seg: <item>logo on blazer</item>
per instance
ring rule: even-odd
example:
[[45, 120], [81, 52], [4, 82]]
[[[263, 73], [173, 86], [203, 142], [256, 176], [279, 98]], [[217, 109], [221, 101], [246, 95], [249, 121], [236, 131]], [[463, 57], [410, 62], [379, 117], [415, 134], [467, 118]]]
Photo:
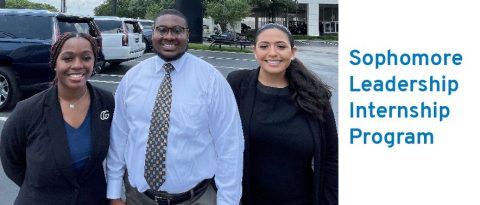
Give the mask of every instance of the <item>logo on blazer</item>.
[[105, 120], [109, 119], [109, 117], [110, 115], [108, 110], [105, 110], [100, 113], [100, 118], [101, 120]]

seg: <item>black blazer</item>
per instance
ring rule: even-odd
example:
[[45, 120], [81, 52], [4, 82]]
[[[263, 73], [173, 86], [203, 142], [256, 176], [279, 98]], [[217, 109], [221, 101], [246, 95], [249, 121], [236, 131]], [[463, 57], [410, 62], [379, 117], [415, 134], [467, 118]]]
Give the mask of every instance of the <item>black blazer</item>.
[[[313, 167], [314, 171], [314, 205], [334, 205], [338, 204], [338, 136], [333, 112], [331, 108], [325, 114], [325, 123], [312, 116], [307, 116], [310, 129], [314, 138], [314, 146], [315, 146]], [[242, 201], [243, 205], [249, 205], [249, 200], [250, 190], [244, 189], [249, 186], [250, 177], [249, 168], [249, 129], [257, 90], [258, 74], [258, 69], [254, 70], [241, 70], [232, 72], [228, 75], [227, 80], [230, 84], [235, 95], [239, 108], [245, 140], [244, 162], [243, 189]]]
[[91, 129], [92, 139], [91, 156], [84, 169], [77, 177], [71, 165], [70, 155], [63, 118], [58, 98], [56, 85], [46, 90], [18, 103], [6, 122], [5, 122], [1, 136], [0, 147], [0, 155], [4, 171], [8, 177], [21, 188], [15, 201], [15, 205], [93, 205], [108, 204], [106, 197], [106, 180], [102, 164], [107, 154], [109, 143], [109, 131], [114, 109], [114, 101], [112, 93], [99, 89], [88, 84], [91, 98]]

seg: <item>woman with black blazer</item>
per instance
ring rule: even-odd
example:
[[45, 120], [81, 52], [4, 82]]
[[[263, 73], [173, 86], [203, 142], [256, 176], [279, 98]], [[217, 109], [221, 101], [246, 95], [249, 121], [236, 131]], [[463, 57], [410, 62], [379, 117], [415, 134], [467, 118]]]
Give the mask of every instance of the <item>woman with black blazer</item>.
[[109, 143], [109, 131], [114, 108], [113, 94], [90, 85], [87, 81], [92, 74], [93, 68], [99, 52], [95, 41], [90, 35], [82, 33], [67, 33], [59, 37], [52, 47], [50, 64], [56, 74], [54, 85], [50, 88], [18, 103], [6, 122], [1, 135], [0, 154], [3, 168], [7, 176], [21, 188], [14, 204], [19, 205], [100, 205], [108, 204], [106, 197], [106, 180], [102, 164], [107, 154]]
[[285, 205], [338, 205], [338, 139], [335, 121], [329, 100], [331, 96], [330, 88], [321, 81], [313, 74], [298, 60], [294, 58], [296, 50], [292, 35], [287, 28], [280, 24], [270, 23], [258, 30], [253, 50], [259, 65], [258, 69], [235, 71], [229, 74], [227, 79], [233, 90], [237, 100], [241, 117], [245, 140], [243, 190], [242, 205], [262, 205], [266, 204]]

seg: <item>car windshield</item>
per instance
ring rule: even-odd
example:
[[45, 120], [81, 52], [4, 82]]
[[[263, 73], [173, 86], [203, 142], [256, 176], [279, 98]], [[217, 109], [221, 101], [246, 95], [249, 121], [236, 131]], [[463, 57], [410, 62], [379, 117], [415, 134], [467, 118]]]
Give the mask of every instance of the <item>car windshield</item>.
[[90, 28], [87, 22], [59, 22], [59, 28], [61, 33], [69, 32], [86, 33], [90, 33]]
[[118, 33], [123, 31], [122, 25], [121, 21], [115, 20], [95, 20], [95, 22], [100, 29], [102, 33]]
[[139, 24], [137, 23], [139, 22], [126, 21], [125, 23], [129, 33], [141, 33], [141, 28]]
[[51, 17], [26, 16], [0, 16], [0, 38], [18, 38], [35, 39], [39, 39], [43, 40], [52, 38], [52, 21]]
[[149, 21], [140, 21], [143, 28], [144, 29], [151, 29], [153, 26], [153, 22]]

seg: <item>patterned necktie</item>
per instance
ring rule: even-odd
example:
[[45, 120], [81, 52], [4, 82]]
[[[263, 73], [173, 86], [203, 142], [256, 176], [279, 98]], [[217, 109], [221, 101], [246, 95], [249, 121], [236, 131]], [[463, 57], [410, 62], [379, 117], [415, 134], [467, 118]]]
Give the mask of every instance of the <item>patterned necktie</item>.
[[172, 97], [172, 86], [170, 74], [174, 68], [172, 64], [166, 62], [163, 66], [166, 72], [157, 94], [153, 110], [152, 115], [148, 138], [145, 161], [145, 178], [151, 189], [156, 190], [160, 190], [160, 187], [165, 180], [166, 174], [166, 168], [165, 164], [167, 147], [167, 138], [169, 126], [169, 119]]

